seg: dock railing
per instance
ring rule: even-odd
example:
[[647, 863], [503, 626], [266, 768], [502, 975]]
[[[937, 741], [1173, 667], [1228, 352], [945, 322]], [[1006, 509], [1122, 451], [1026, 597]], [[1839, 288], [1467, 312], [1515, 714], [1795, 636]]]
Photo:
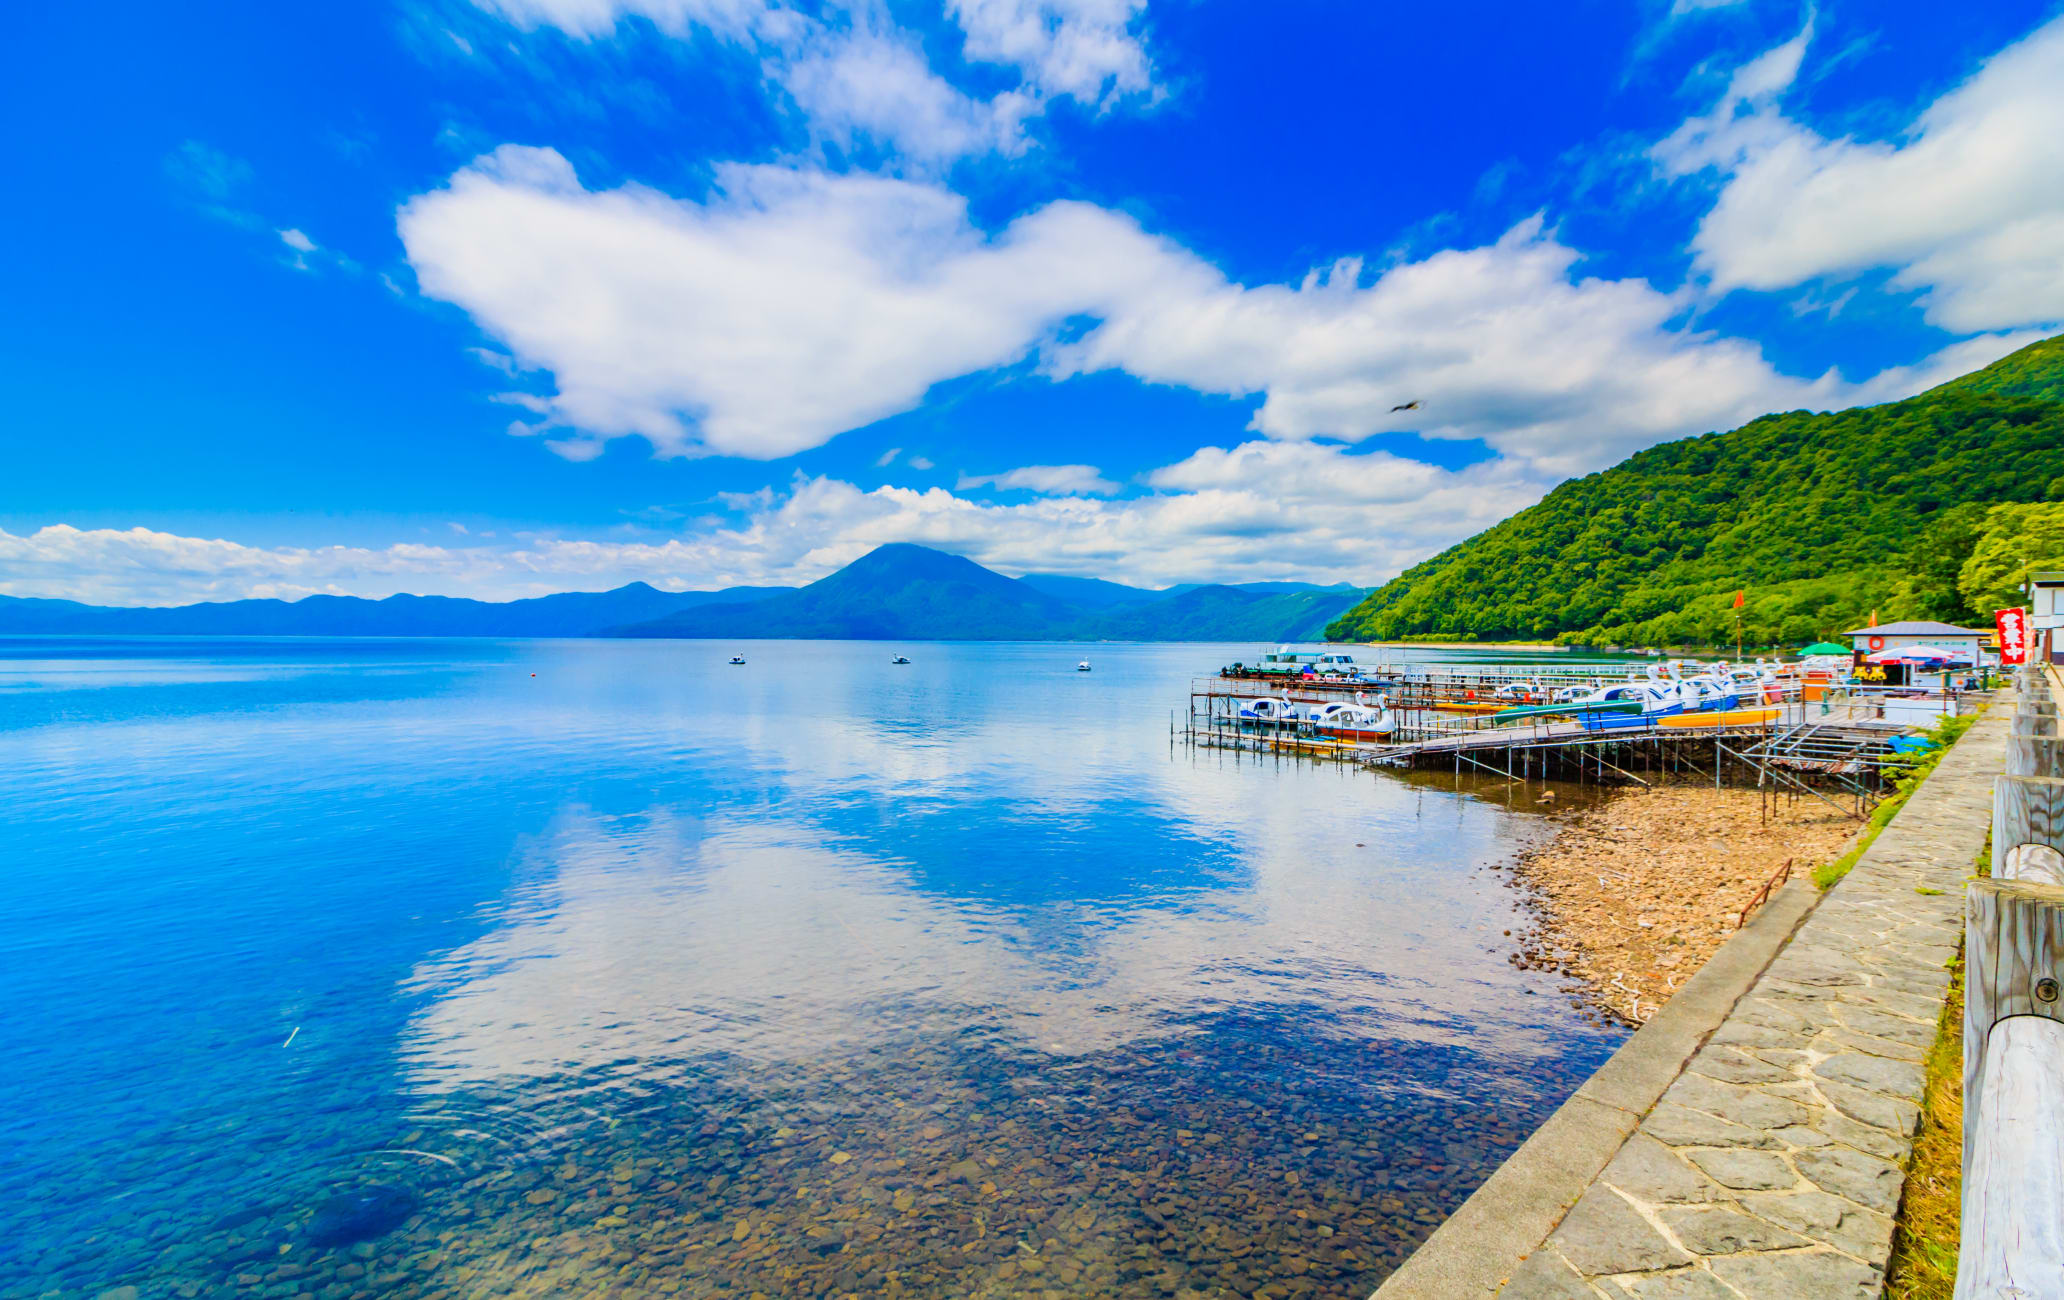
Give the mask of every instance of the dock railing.
[[2019, 671], [2005, 773], [1996, 779], [1991, 878], [1973, 881], [1967, 894], [1964, 1059], [1963, 1197], [1956, 1300], [2064, 1296], [2064, 1000], [2064, 757], [2059, 751], [2058, 704], [2064, 697], [2055, 669], [2030, 667]]

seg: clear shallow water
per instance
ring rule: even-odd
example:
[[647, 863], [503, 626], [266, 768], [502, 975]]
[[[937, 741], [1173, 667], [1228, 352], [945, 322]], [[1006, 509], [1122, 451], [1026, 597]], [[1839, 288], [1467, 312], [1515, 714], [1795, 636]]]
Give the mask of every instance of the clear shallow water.
[[1620, 1031], [1587, 1023], [1547, 977], [1508, 964], [1518, 903], [1492, 866], [1548, 828], [1506, 789], [1171, 750], [1168, 729], [1191, 678], [1254, 647], [1170, 646], [22, 640], [0, 650], [0, 1293], [383, 1296], [708, 1295], [1364, 1295], [1620, 1042]]

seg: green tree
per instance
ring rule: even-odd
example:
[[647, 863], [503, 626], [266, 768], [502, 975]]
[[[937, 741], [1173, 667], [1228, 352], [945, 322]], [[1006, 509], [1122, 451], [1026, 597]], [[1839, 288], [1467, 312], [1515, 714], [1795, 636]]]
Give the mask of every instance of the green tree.
[[1919, 617], [1952, 623], [1964, 623], [1980, 617], [1968, 604], [1960, 587], [1961, 572], [1977, 544], [1992, 506], [1982, 501], [1970, 501], [1940, 511], [1918, 537], [1906, 560], [1908, 579], [1904, 601]]
[[1958, 588], [1965, 603], [1986, 618], [1992, 610], [2022, 604], [2023, 587], [2030, 571], [2064, 570], [2064, 502], [1995, 505], [1985, 516], [1983, 530], [1959, 575]]
[[1791, 412], [1762, 417], [1736, 430], [1668, 443], [1636, 454], [1611, 469], [1560, 484], [1538, 504], [1414, 567], [1368, 595], [1327, 628], [1334, 639], [1554, 637], [1572, 643], [1656, 644], [1733, 641], [1735, 590], [1749, 593], [1741, 627], [1751, 643], [1821, 637], [1858, 625], [1875, 608], [1885, 616], [1961, 619], [1980, 614], [1996, 579], [1964, 580], [1997, 505], [2042, 503], [2064, 479], [2064, 337], [2031, 345], [1992, 366], [1905, 401], [1832, 413]]

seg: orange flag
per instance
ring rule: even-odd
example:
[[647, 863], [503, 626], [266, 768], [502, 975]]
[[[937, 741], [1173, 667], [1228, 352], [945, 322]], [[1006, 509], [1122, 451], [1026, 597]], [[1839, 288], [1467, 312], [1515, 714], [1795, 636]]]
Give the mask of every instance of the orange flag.
[[1737, 609], [1744, 607], [1745, 603], [1745, 591], [1738, 590], [1733, 602], [1733, 607]]

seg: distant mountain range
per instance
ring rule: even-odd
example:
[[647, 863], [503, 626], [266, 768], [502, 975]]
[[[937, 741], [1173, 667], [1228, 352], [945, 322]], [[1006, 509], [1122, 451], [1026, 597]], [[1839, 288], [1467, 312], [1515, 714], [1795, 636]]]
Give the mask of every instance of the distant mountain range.
[[838, 572], [802, 588], [738, 587], [715, 591], [667, 592], [640, 582], [600, 593], [568, 593], [500, 603], [457, 598], [399, 595], [380, 600], [317, 595], [294, 601], [252, 600], [157, 608], [102, 607], [68, 601], [0, 596], [0, 635], [51, 635], [624, 637], [947, 640], [1295, 640], [1312, 638], [1363, 594], [1355, 587], [1273, 582], [1232, 586], [1188, 584], [1157, 591], [1091, 578], [1039, 574], [1014, 580], [961, 557], [917, 545], [897, 544], [879, 548]]

